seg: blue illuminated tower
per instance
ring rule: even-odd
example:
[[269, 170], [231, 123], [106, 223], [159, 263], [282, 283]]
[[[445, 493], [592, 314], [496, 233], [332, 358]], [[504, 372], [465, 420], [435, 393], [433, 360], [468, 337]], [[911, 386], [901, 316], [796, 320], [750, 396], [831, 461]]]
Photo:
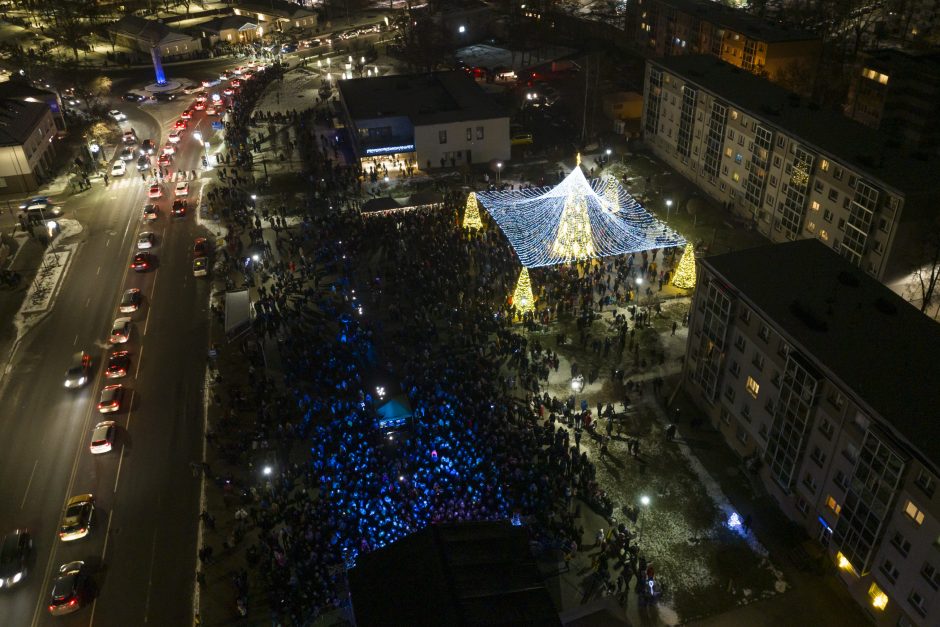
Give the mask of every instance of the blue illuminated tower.
[[151, 55], [154, 67], [156, 79], [156, 83], [161, 86], [166, 84], [165, 72], [162, 66], [159, 49], [155, 46], [151, 48]]

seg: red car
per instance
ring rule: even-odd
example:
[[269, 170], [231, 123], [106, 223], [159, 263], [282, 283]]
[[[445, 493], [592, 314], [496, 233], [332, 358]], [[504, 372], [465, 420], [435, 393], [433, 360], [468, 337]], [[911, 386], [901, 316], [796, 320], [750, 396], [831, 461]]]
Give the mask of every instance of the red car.
[[193, 258], [203, 257], [207, 256], [209, 247], [208, 241], [205, 237], [201, 237], [194, 240], [193, 253]]
[[232, 87], [237, 88], [241, 86], [241, 80], [237, 79], [233, 79], [230, 83]]
[[[154, 184], [149, 187], [148, 196], [150, 198], [160, 198], [162, 195], [162, 190], [161, 186], [157, 184]], [[161, 159], [161, 165], [162, 163], [162, 157]]]
[[164, 166], [169, 166], [172, 162], [172, 157], [168, 154], [164, 154], [159, 157], [158, 161], [159, 165]]
[[205, 101], [200, 101], [195, 103], [194, 108], [195, 110], [200, 111], [205, 110], [206, 106]]
[[177, 129], [184, 129], [188, 128], [188, 123], [185, 119], [181, 119], [176, 121], [174, 127]]
[[130, 366], [130, 359], [128, 350], [116, 351], [110, 355], [108, 365], [105, 374], [106, 378], [120, 378], [126, 376]]
[[193, 113], [192, 111], [187, 109], [183, 111], [180, 115], [181, 119], [186, 120], [190, 120], [192, 117]]

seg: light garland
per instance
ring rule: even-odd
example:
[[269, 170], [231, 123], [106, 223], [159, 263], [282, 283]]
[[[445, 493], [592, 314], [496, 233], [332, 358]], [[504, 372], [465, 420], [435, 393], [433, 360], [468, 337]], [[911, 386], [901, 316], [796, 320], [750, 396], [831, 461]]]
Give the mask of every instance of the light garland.
[[483, 225], [478, 206], [476, 194], [472, 192], [468, 195], [466, 204], [463, 227], [466, 228], [482, 229]]
[[672, 285], [678, 288], [688, 290], [694, 288], [696, 280], [696, 271], [694, 249], [692, 243], [687, 243], [672, 280]]
[[534, 297], [527, 267], [523, 267], [519, 276], [513, 296], [513, 303], [512, 303], [519, 315], [529, 312], [534, 311]]
[[[509, 190], [477, 193], [476, 198], [500, 227], [518, 255], [522, 266], [530, 268], [565, 263], [580, 259], [595, 258], [627, 254], [657, 248], [681, 245], [686, 242], [680, 235], [663, 223], [657, 220], [612, 177], [587, 181], [580, 167], [576, 167], [561, 183], [554, 187]], [[611, 210], [615, 197], [619, 211]]]

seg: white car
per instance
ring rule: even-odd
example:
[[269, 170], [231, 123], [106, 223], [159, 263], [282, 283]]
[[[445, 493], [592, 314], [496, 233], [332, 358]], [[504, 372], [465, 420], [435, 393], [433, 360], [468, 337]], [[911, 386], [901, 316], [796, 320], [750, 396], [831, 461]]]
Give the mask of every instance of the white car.
[[121, 176], [125, 175], [126, 171], [126, 165], [124, 161], [120, 160], [113, 164], [111, 172], [111, 176]]
[[138, 249], [148, 249], [152, 248], [154, 244], [155, 238], [154, 233], [146, 231], [142, 232], [138, 235], [137, 246]]
[[182, 130], [175, 130], [168, 135], [168, 141], [175, 144], [181, 141]]
[[90, 444], [90, 452], [93, 454], [102, 454], [112, 451], [116, 427], [115, 421], [102, 421], [97, 424], [92, 432]]
[[162, 153], [165, 155], [172, 155], [176, 153], [176, 148], [173, 144], [168, 142], [162, 149]]
[[109, 338], [109, 342], [112, 344], [126, 343], [129, 339], [131, 331], [131, 317], [120, 317], [115, 320], [112, 326]]
[[120, 111], [115, 109], [110, 111], [109, 114], [114, 120], [119, 121], [126, 120], [127, 116]]
[[180, 196], [188, 196], [189, 190], [189, 183], [186, 181], [179, 181], [175, 188], [175, 195], [179, 197]]

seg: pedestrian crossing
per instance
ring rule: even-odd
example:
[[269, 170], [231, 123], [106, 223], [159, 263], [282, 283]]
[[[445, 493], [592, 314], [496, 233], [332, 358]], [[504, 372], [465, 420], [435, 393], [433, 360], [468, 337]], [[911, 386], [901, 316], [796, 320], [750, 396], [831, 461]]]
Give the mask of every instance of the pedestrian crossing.
[[[177, 181], [176, 177], [165, 178], [161, 180], [148, 176], [142, 180], [139, 174], [133, 175], [130, 173], [122, 177], [109, 178], [108, 190], [114, 190], [135, 187], [143, 188], [144, 189], [155, 183], [161, 182], [165, 185], [174, 185]], [[195, 181], [190, 178], [177, 180], [188, 180], [192, 185], [200, 182], [202, 178], [200, 175]]]

